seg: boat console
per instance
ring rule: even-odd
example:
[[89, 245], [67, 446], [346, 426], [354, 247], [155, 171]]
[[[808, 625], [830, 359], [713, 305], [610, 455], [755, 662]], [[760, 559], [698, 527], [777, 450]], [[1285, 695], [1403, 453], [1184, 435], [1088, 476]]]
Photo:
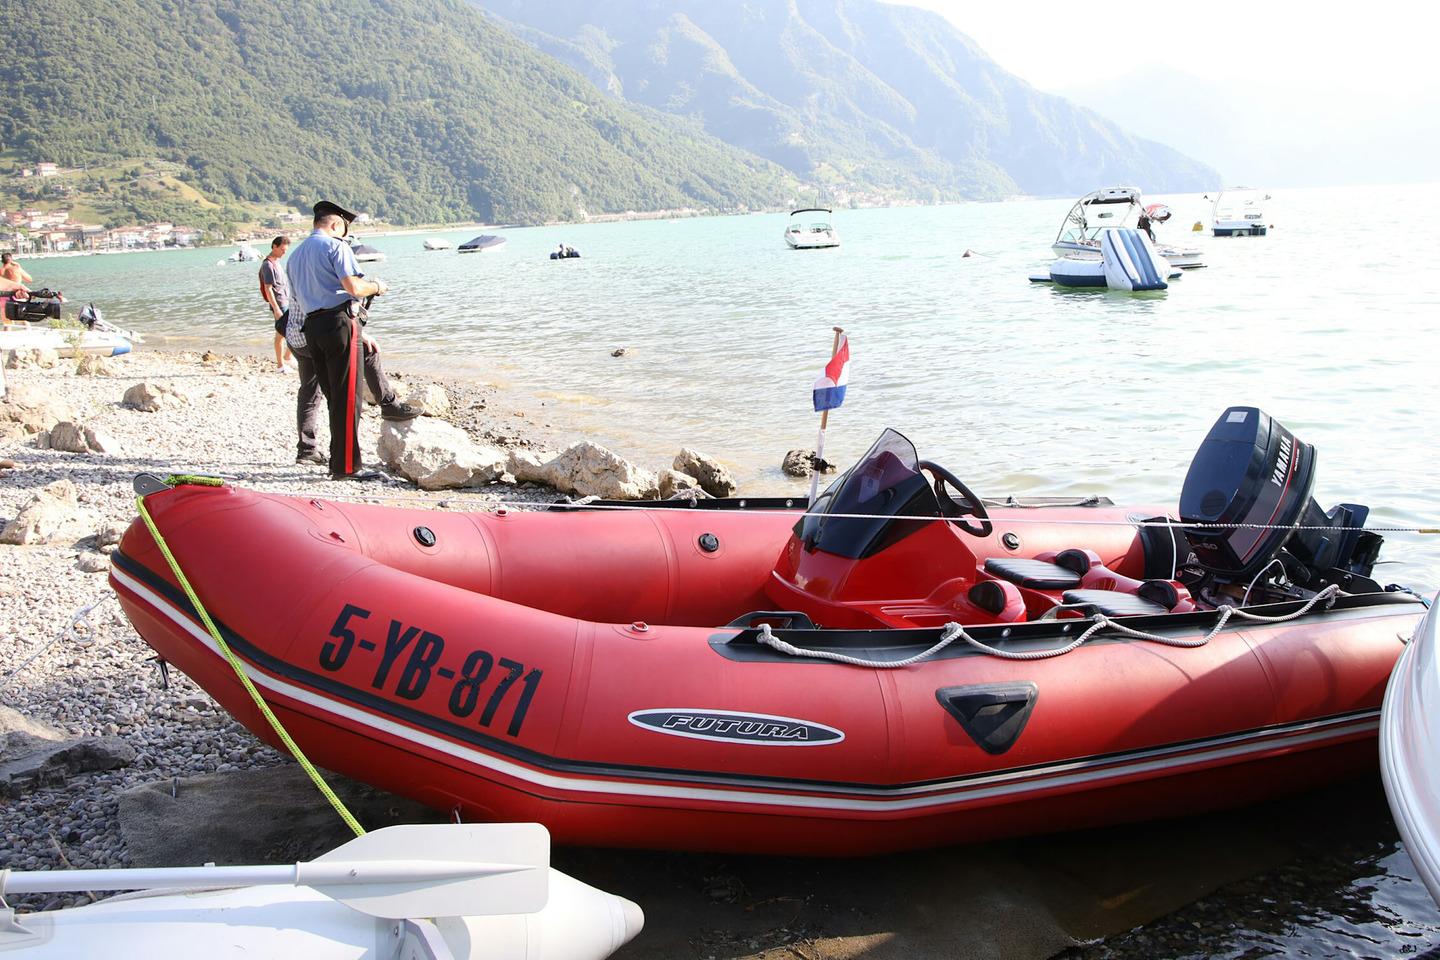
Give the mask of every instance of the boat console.
[[[1118, 617], [1190, 612], [1228, 604], [1306, 599], [1333, 583], [1348, 592], [1380, 592], [1370, 575], [1383, 538], [1362, 528], [1369, 508], [1344, 503], [1325, 513], [1312, 498], [1316, 452], [1256, 407], [1232, 407], [1223, 413], [1200, 448], [1183, 483], [1178, 519], [1117, 510], [1093, 512], [1079, 525], [1070, 511], [1029, 511], [1022, 526], [1008, 510], [992, 518], [985, 503], [948, 469], [920, 458], [908, 438], [887, 429], [859, 462], [827, 488], [794, 528], [765, 592], [778, 608], [800, 612], [821, 626], [851, 629], [931, 627], [952, 621], [979, 624], [1102, 614]], [[1023, 542], [1070, 546], [1029, 552], [1018, 547]]]

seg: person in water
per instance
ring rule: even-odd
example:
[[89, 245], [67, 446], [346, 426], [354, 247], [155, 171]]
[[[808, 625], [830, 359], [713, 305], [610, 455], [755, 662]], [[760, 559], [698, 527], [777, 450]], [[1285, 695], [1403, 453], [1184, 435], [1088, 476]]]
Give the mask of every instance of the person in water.
[[284, 372], [287, 360], [291, 359], [291, 353], [286, 344], [285, 332], [286, 318], [289, 306], [288, 278], [279, 263], [288, 249], [289, 239], [284, 236], [276, 236], [272, 241], [270, 251], [262, 261], [259, 271], [260, 294], [272, 311], [274, 330], [274, 348], [278, 371]]
[[343, 241], [356, 214], [330, 201], [319, 201], [313, 208], [313, 231], [289, 257], [286, 270], [293, 310], [298, 309], [303, 319], [302, 329], [318, 385], [327, 402], [330, 429], [329, 472], [333, 480], [369, 480], [382, 476], [378, 471], [362, 469], [358, 432], [363, 387], [362, 354], [379, 349], [361, 330], [362, 299], [383, 295], [390, 289], [382, 280], [367, 278], [359, 270], [353, 250]]

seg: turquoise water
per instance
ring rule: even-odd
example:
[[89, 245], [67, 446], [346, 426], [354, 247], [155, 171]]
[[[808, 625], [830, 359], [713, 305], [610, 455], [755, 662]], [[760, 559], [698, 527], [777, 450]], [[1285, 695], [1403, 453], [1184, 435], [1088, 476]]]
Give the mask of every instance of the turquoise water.
[[[545, 402], [549, 418], [651, 465], [665, 464], [682, 444], [697, 447], [730, 462], [747, 493], [802, 489], [777, 471], [786, 449], [813, 446], [817, 424], [808, 396], [839, 324], [851, 335], [853, 357], [848, 402], [832, 416], [827, 453], [842, 463], [860, 454], [883, 426], [895, 426], [984, 495], [1102, 493], [1123, 501], [1175, 501], [1190, 457], [1216, 416], [1229, 404], [1258, 404], [1320, 449], [1317, 500], [1369, 503], [1374, 523], [1440, 526], [1440, 483], [1435, 480], [1433, 446], [1440, 403], [1440, 273], [1430, 265], [1440, 245], [1440, 186], [1273, 192], [1266, 238], [1217, 239], [1187, 231], [1209, 208], [1199, 196], [1166, 197], [1176, 214], [1161, 238], [1202, 244], [1210, 267], [1188, 273], [1163, 295], [1065, 291], [1026, 282], [1027, 272], [1043, 265], [1069, 199], [838, 212], [834, 218], [844, 243], [838, 250], [793, 252], [783, 245], [784, 214], [503, 230], [506, 248], [478, 255], [422, 251], [423, 234], [370, 239], [389, 259], [372, 267], [394, 290], [375, 310], [372, 330], [390, 353], [416, 367], [506, 383]], [[31, 260], [31, 273], [158, 341], [267, 350], [270, 326], [251, 265], [215, 263], [228, 249]], [[1390, 536], [1380, 577], [1435, 589], [1440, 578], [1440, 537]], [[545, 254], [561, 241], [580, 249], [583, 259], [554, 263]], [[458, 244], [480, 230], [437, 232]]]

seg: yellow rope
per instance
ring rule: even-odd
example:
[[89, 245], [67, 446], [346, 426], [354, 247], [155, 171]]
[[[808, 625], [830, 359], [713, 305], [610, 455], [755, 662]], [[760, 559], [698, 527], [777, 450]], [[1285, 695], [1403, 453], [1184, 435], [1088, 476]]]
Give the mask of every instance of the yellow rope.
[[[145, 506], [143, 496], [137, 496], [136, 503], [140, 515], [168, 563], [170, 568], [212, 637], [259, 709], [284, 745], [351, 830], [358, 836], [364, 835], [365, 831], [343, 802], [323, 779], [274, 714], [246, 673], [243, 665], [225, 641], [187, 579]], [[172, 483], [191, 483], [210, 486], [218, 486], [224, 483], [217, 478], [203, 477], [175, 476], [167, 479]]]

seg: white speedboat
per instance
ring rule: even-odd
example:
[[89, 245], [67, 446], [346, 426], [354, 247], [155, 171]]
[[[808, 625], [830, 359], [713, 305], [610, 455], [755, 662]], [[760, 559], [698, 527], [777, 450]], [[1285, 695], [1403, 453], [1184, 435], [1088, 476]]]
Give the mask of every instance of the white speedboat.
[[123, 355], [132, 351], [132, 339], [121, 330], [77, 327], [54, 327], [40, 324], [21, 322], [0, 324], [0, 355], [17, 350], [45, 349], [54, 350], [62, 357], [74, 357], [84, 354], [106, 357]]
[[1379, 737], [1382, 776], [1392, 813], [1406, 849], [1432, 897], [1440, 904], [1440, 613], [1436, 613], [1440, 601], [1438, 594], [1399, 657], [1388, 682], [1382, 709]]
[[838, 233], [830, 222], [832, 211], [824, 208], [804, 208], [792, 211], [784, 237], [786, 244], [793, 249], [821, 249], [838, 247], [840, 243]]
[[363, 243], [351, 238], [350, 244], [357, 262], [379, 262], [385, 260], [385, 254], [373, 246]]
[[477, 253], [495, 250], [505, 246], [507, 238], [497, 235], [480, 235], [460, 245], [458, 249], [460, 253]]
[[24, 914], [0, 907], [0, 953], [21, 958], [107, 957], [111, 960], [147, 960], [158, 957], [298, 957], [321, 960], [603, 960], [638, 933], [644, 923], [640, 907], [548, 868], [549, 834], [538, 824], [441, 824], [390, 827], [362, 836], [313, 861], [277, 866], [0, 872], [0, 894], [136, 888], [141, 891], [70, 909]]
[[1264, 220], [1263, 204], [1272, 198], [1261, 190], [1245, 187], [1225, 188], [1217, 194], [1212, 204], [1212, 234], [1217, 237], [1232, 236], [1266, 236], [1268, 227]]
[[216, 262], [220, 264], [243, 262], [256, 262], [262, 259], [262, 255], [252, 246], [246, 243], [242, 243], [235, 252], [223, 260]]
[[[1160, 216], [1152, 222], [1163, 222], [1169, 218], [1169, 211], [1159, 205], [1149, 208], [1142, 206], [1140, 190], [1133, 187], [1111, 187], [1091, 192], [1077, 200], [1068, 213], [1052, 246], [1053, 253], [1062, 258], [1101, 259], [1100, 233], [1111, 228], [1138, 228], [1142, 214], [1148, 216], [1153, 212]], [[1197, 247], [1184, 247], [1157, 242], [1156, 249], [1172, 266], [1183, 269], [1204, 267], [1203, 250]]]
[[438, 238], [428, 238], [423, 241], [423, 248], [428, 251], [436, 251], [452, 249], [453, 245], [449, 240]]

